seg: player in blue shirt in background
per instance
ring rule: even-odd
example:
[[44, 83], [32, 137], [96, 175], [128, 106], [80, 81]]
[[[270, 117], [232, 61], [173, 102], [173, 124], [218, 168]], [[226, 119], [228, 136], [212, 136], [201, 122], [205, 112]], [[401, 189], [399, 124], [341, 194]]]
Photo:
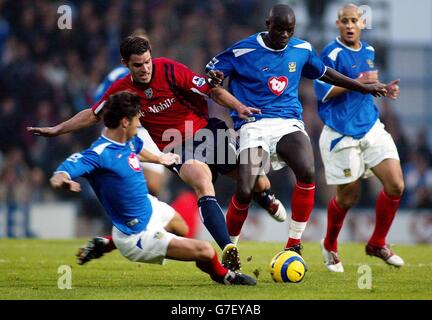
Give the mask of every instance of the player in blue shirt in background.
[[[378, 118], [379, 114], [372, 95], [364, 95], [342, 88], [330, 85], [318, 80], [314, 84], [318, 100], [319, 114], [325, 125], [320, 138], [320, 150], [325, 169], [326, 178], [328, 185], [336, 185], [336, 197], [328, 204], [328, 221], [326, 237], [320, 242], [326, 268], [333, 272], [344, 272], [343, 266], [338, 256], [337, 239], [347, 212], [358, 200], [360, 192], [360, 178], [367, 178], [372, 171], [383, 184], [384, 190], [379, 194], [376, 204], [376, 220], [375, 229], [366, 247], [366, 254], [381, 258], [389, 264], [400, 267], [405, 263], [401, 258], [393, 253], [386, 243], [386, 238], [399, 205], [404, 187], [403, 176], [396, 146], [392, 138]], [[378, 83], [378, 72], [374, 66], [375, 51], [373, 47], [360, 39], [364, 23], [359, 7], [349, 3], [339, 11], [336, 25], [340, 32], [340, 36], [326, 46], [321, 53], [321, 58], [324, 63], [349, 77], [364, 83]], [[399, 95], [398, 78], [387, 85], [388, 97], [395, 100]]]
[[289, 236], [285, 249], [301, 253], [301, 237], [314, 205], [315, 179], [313, 151], [302, 120], [302, 107], [298, 97], [298, 86], [302, 76], [312, 79], [318, 79], [364, 93], [371, 93], [377, 97], [387, 94], [383, 84], [363, 84], [346, 77], [323, 64], [316, 54], [310, 43], [293, 37], [296, 20], [293, 10], [287, 5], [280, 4], [273, 7], [266, 23], [268, 31], [255, 34], [237, 43], [214, 58], [206, 67], [206, 72], [220, 72], [225, 77], [229, 77], [229, 91], [244, 104], [261, 110], [261, 114], [255, 114], [246, 120], [241, 120], [235, 112], [230, 113], [240, 137], [239, 162], [239, 177], [236, 192], [231, 200], [227, 216], [227, 225], [232, 241], [237, 242], [243, 224], [246, 218], [249, 204], [252, 198], [252, 188], [259, 175], [264, 174], [270, 163], [275, 171], [287, 165], [293, 170], [297, 180], [291, 202], [292, 216], [289, 231]]
[[198, 268], [209, 274], [214, 281], [224, 284], [249, 285], [255, 285], [256, 281], [249, 276], [229, 270], [222, 266], [218, 259], [215, 249], [207, 242], [177, 236], [168, 232], [164, 229], [169, 206], [159, 201], [148, 193], [146, 182], [141, 169], [140, 161], [146, 161], [170, 166], [180, 160], [179, 156], [174, 154], [166, 154], [156, 155], [144, 149], [143, 141], [137, 136], [137, 130], [140, 126], [139, 113], [141, 107], [139, 97], [127, 92], [121, 92], [111, 96], [106, 104], [103, 119], [106, 129], [102, 135], [89, 149], [71, 156], [60, 165], [49, 181], [54, 189], [65, 189], [75, 192], [80, 192], [80, 184], [73, 180], [81, 176], [88, 179], [97, 196], [113, 223], [112, 235], [114, 243], [123, 256], [132, 261], [159, 264], [163, 264], [165, 258], [184, 261], [195, 261]]

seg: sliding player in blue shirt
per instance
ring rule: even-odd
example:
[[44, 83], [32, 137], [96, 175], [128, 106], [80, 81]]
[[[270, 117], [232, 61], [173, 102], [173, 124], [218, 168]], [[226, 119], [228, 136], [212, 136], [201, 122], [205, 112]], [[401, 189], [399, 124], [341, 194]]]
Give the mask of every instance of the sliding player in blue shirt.
[[104, 107], [103, 121], [107, 128], [104, 133], [89, 149], [71, 156], [60, 165], [50, 180], [52, 186], [56, 189], [62, 188], [76, 192], [80, 192], [80, 184], [72, 180], [82, 176], [87, 178], [99, 199], [113, 223], [112, 235], [114, 243], [123, 256], [132, 261], [139, 262], [162, 264], [165, 258], [184, 261], [195, 261], [198, 268], [209, 274], [212, 279], [220, 284], [255, 285], [256, 281], [249, 276], [229, 270], [222, 266], [213, 247], [207, 242], [177, 236], [166, 231], [165, 227], [170, 215], [174, 210], [164, 203], [149, 195], [145, 179], [139, 161], [147, 161], [164, 165], [172, 165], [181, 159], [176, 154], [167, 154], [155, 155], [144, 149], [143, 141], [137, 136], [137, 130], [140, 126], [139, 113], [141, 106], [139, 96], [126, 92], [121, 92], [111, 96]]

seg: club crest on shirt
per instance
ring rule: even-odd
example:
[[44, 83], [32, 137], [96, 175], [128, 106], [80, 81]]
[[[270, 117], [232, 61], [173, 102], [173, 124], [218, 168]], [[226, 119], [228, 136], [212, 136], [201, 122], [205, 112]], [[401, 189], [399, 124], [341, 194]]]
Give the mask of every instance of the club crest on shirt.
[[160, 240], [164, 237], [164, 233], [163, 233], [159, 231], [158, 231], [154, 234], [153, 238], [159, 240]]
[[132, 142], [131, 140], [129, 143], [130, 148], [132, 152], [135, 152], [135, 147], [133, 143]]
[[149, 99], [153, 97], [153, 92], [152, 88], [149, 88], [144, 91], [144, 92], [147, 98]]
[[139, 159], [135, 153], [131, 153], [128, 158], [128, 162], [130, 167], [134, 170], [136, 171], [140, 171], [140, 163]]
[[296, 62], [289, 62], [288, 64], [289, 72], [291, 73], [296, 72]]
[[344, 169], [343, 172], [344, 172], [344, 176], [347, 177], [351, 177], [352, 176], [351, 169]]
[[282, 94], [288, 85], [288, 78], [285, 77], [285, 76], [282, 76], [278, 77], [271, 77], [268, 81], [268, 86], [271, 91], [276, 95], [278, 96]]
[[367, 59], [367, 61], [366, 61], [370, 68], [373, 69], [374, 67], [374, 63], [371, 59]]

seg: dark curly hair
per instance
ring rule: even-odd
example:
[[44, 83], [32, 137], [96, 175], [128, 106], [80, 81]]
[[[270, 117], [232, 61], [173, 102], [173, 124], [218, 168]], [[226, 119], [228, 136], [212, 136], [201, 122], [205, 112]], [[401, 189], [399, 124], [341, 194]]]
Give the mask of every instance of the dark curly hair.
[[113, 129], [119, 126], [121, 119], [126, 117], [130, 120], [138, 114], [140, 110], [140, 100], [138, 96], [127, 91], [123, 91], [110, 96], [103, 109], [103, 120], [105, 127]]

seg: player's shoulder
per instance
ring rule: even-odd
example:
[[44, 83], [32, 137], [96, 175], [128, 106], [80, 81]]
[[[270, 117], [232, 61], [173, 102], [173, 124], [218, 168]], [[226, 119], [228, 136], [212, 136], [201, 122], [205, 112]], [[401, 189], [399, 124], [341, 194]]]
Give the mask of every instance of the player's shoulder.
[[364, 50], [372, 52], [375, 52], [375, 48], [371, 45], [368, 43], [364, 41], [361, 41], [362, 47]]
[[118, 66], [112, 70], [107, 76], [107, 79], [112, 83], [125, 76], [129, 73], [129, 71], [126, 67], [122, 66]]
[[298, 49], [305, 50], [312, 52], [314, 50], [312, 44], [305, 40], [294, 37], [292, 37], [289, 42], [288, 45], [290, 48], [294, 48]]
[[324, 46], [321, 52], [324, 53], [328, 53], [332, 51], [337, 48], [343, 48], [343, 46], [335, 39], [331, 41]]
[[108, 90], [112, 93], [122, 91], [127, 89], [131, 86], [132, 82], [131, 76], [129, 76], [129, 71], [126, 73], [114, 80]]
[[180, 62], [169, 58], [163, 57], [153, 58], [153, 63], [155, 66], [160, 65], [160, 66], [167, 65], [171, 65], [185, 67], [187, 66]]
[[327, 44], [322, 50], [321, 53], [321, 57], [324, 58], [324, 57], [336, 62], [336, 61], [341, 53], [342, 52], [346, 49], [346, 47], [336, 39]]
[[163, 70], [167, 67], [169, 71], [172, 67], [172, 70], [178, 70], [182, 72], [186, 71], [191, 71], [189, 67], [182, 63], [178, 61], [174, 60], [164, 57], [159, 57], [154, 59], [153, 58], [153, 63], [156, 68], [156, 70]]
[[97, 140], [92, 143], [89, 149], [87, 149], [87, 153], [96, 156], [102, 157], [107, 155], [113, 151], [124, 146], [124, 144], [118, 143], [102, 135]]
[[258, 39], [259, 38], [261, 33], [256, 33], [235, 43], [224, 52], [231, 52], [235, 58], [237, 58], [249, 53], [253, 52], [260, 48], [261, 46]]

